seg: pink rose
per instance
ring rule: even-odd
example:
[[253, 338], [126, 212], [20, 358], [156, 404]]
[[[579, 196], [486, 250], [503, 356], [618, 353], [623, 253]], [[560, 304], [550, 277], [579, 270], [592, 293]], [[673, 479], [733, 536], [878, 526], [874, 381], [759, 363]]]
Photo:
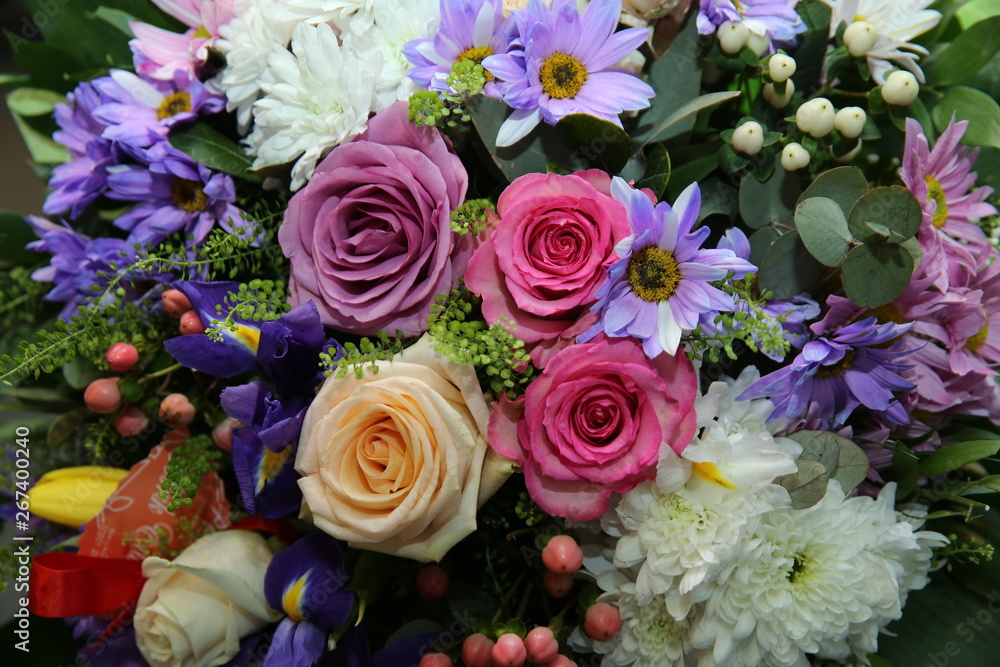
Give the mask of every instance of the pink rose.
[[490, 216], [495, 228], [489, 238], [473, 255], [465, 279], [468, 288], [483, 298], [482, 308], [485, 319], [491, 324], [506, 318], [516, 326], [514, 334], [530, 346], [535, 365], [543, 366], [552, 347], [559, 349], [571, 342], [560, 336], [573, 326], [595, 301], [594, 294], [606, 277], [608, 266], [618, 258], [614, 251], [615, 245], [630, 234], [625, 206], [610, 197], [610, 177], [601, 170], [589, 170], [570, 175], [530, 174], [517, 178], [499, 197], [497, 216]]
[[472, 239], [452, 233], [450, 215], [464, 200], [468, 182], [467, 173], [445, 137], [433, 127], [417, 127], [407, 120], [407, 104], [399, 101], [369, 120], [368, 130], [355, 141], [336, 147], [318, 167], [309, 183], [292, 198], [278, 237], [284, 253], [291, 261], [290, 302], [295, 306], [313, 299], [319, 309], [324, 324], [353, 333], [366, 335], [399, 329], [407, 336], [423, 332], [435, 295], [453, 290], [465, 269], [472, 250]]
[[649, 360], [638, 341], [628, 338], [610, 339], [602, 335], [590, 342], [567, 347], [553, 357], [539, 378], [530, 385], [525, 395], [512, 402], [502, 397], [490, 420], [488, 433], [491, 446], [500, 454], [516, 460], [524, 471], [527, 488], [534, 501], [546, 512], [580, 521], [596, 519], [608, 508], [611, 492], [624, 493], [644, 480], [654, 478], [660, 450], [665, 443], [679, 453], [691, 442], [696, 430], [695, 398], [697, 391], [697, 375], [686, 355], [662, 355]]

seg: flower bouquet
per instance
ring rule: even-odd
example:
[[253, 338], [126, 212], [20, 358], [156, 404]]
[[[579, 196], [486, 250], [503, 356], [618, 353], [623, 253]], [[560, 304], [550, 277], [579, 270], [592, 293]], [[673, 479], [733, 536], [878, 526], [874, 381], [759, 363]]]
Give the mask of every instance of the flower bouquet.
[[0, 216], [0, 403], [5, 447], [3, 564], [18, 599], [8, 635], [15, 664], [131, 665], [672, 667], [993, 665], [1000, 635], [1000, 571], [989, 562], [1000, 528], [989, 494], [1000, 491], [1000, 255], [995, 183], [1000, 177], [1000, 7], [983, 0], [256, 0], [32, 0], [24, 34], [7, 34], [23, 72], [0, 80], [48, 192], [39, 216]]

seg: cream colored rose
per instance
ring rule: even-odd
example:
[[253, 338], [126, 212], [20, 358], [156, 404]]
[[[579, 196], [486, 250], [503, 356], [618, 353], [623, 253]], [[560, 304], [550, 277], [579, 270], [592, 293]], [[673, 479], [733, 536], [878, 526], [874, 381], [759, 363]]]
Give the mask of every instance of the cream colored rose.
[[496, 491], [510, 473], [510, 462], [491, 451], [485, 439], [490, 412], [472, 366], [452, 362], [437, 352], [426, 335], [390, 362], [380, 362], [377, 375], [368, 370], [360, 381], [353, 376], [327, 379], [305, 416], [295, 467], [304, 476], [298, 481], [304, 497], [302, 514], [324, 531], [354, 546], [425, 561], [438, 560], [455, 544], [476, 529], [476, 509]]
[[148, 578], [141, 592], [134, 620], [138, 648], [152, 667], [206, 667], [225, 664], [238, 653], [240, 637], [248, 635], [281, 618], [282, 614], [269, 607], [263, 593], [264, 576], [272, 554], [263, 538], [252, 531], [228, 530], [207, 535], [189, 546], [173, 562], [152, 556], [143, 561], [143, 575]]

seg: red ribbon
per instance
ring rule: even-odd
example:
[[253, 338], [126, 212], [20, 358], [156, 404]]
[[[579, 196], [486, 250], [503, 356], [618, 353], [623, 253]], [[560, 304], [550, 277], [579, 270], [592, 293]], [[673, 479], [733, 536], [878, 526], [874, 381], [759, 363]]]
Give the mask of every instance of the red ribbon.
[[258, 514], [244, 518], [230, 528], [232, 529], [267, 532], [276, 535], [286, 543], [290, 545], [298, 539], [299, 535], [287, 520], [283, 519], [275, 520], [265, 520], [258, 512]]
[[29, 610], [39, 616], [53, 618], [99, 614], [118, 610], [136, 601], [146, 580], [142, 574], [142, 560], [98, 558], [67, 553], [46, 553], [34, 556], [30, 581]]

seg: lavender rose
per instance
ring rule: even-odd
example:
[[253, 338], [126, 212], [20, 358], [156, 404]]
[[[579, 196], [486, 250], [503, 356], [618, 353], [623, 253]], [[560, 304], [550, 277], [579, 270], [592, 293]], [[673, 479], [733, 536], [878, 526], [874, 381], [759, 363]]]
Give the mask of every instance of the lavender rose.
[[468, 184], [468, 174], [446, 138], [437, 129], [410, 124], [406, 102], [398, 102], [371, 118], [366, 132], [353, 142], [336, 147], [318, 167], [309, 183], [292, 198], [278, 237], [284, 253], [291, 261], [291, 305], [315, 301], [324, 324], [341, 330], [364, 335], [399, 329], [407, 336], [423, 332], [435, 296], [455, 288], [472, 252], [472, 238], [454, 235], [449, 214], [463, 202]]

